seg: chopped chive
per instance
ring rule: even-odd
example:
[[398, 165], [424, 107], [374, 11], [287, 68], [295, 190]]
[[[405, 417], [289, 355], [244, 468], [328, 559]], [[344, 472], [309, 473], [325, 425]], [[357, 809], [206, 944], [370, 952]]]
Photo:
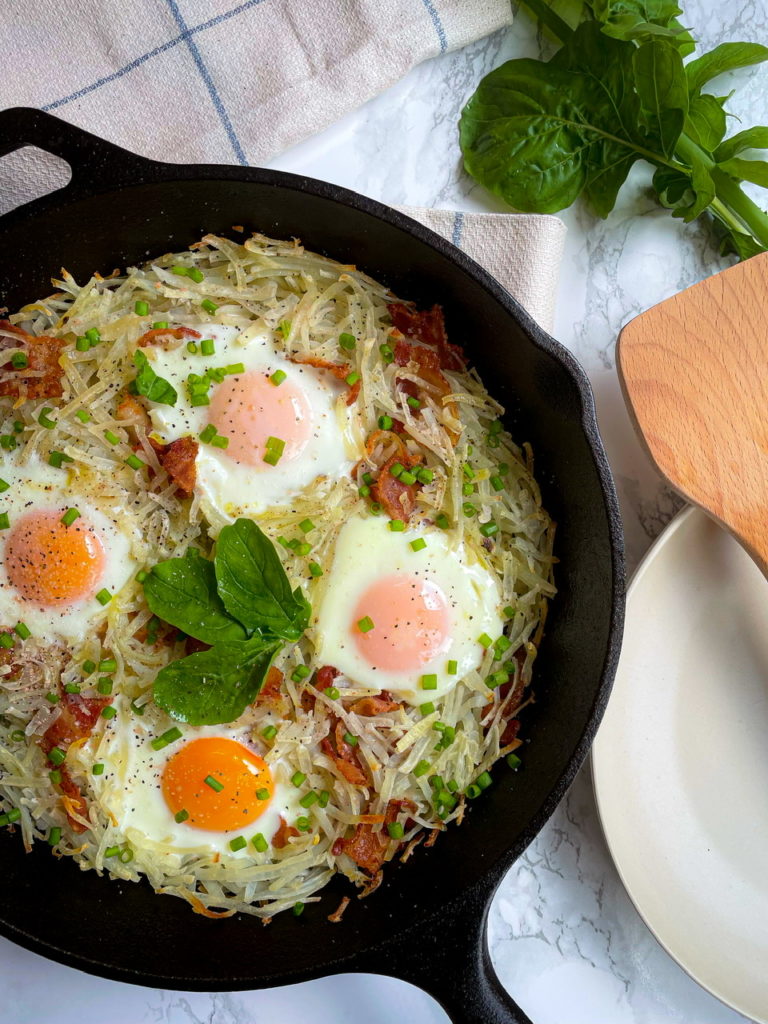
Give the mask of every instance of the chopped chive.
[[416, 474], [418, 480], [423, 484], [428, 484], [432, 482], [434, 478], [434, 472], [426, 467], [419, 467]]
[[476, 475], [473, 469], [469, 463], [465, 463], [463, 467], [463, 473], [464, 477], [468, 480], [474, 479]]
[[58, 703], [61, 699], [59, 694], [54, 692], [50, 692], [45, 695], [46, 699], [49, 703], [54, 705]]
[[91, 347], [89, 340], [84, 336], [78, 336], [75, 343], [75, 347], [77, 351], [84, 352], [89, 351]]
[[137, 471], [143, 468], [146, 464], [136, 454], [132, 454], [125, 459], [125, 463], [132, 469]]
[[125, 864], [129, 862], [133, 859], [134, 855], [133, 851], [129, 847], [124, 847], [117, 856], [120, 862]]
[[479, 775], [475, 781], [482, 791], [483, 790], [489, 787], [492, 783], [492, 778], [489, 772], [486, 771]]
[[109, 705], [102, 709], [101, 713], [101, 717], [105, 719], [111, 719], [115, 717], [117, 713], [116, 709], [113, 706]]
[[24, 422], [20, 420], [15, 420], [13, 426], [15, 433], [21, 433], [25, 428]]
[[270, 382], [275, 386], [279, 386], [286, 380], [287, 374], [282, 370], [276, 370], [270, 377]]
[[222, 449], [226, 449], [229, 444], [229, 438], [220, 435], [216, 435], [211, 442], [212, 447]]
[[23, 742], [26, 738], [26, 733], [20, 729], [15, 729], [11, 734], [11, 739], [15, 742]]
[[429, 782], [432, 788], [439, 791], [443, 786], [443, 782], [442, 777], [436, 774], [429, 778]]
[[271, 740], [276, 736], [277, 732], [277, 728], [273, 725], [269, 725], [263, 729], [261, 735], [267, 740]]
[[428, 761], [424, 760], [420, 760], [416, 765], [413, 770], [414, 776], [419, 777], [423, 776], [429, 771], [430, 765]]
[[69, 508], [61, 518], [61, 522], [67, 527], [71, 526], [80, 515], [79, 509], [73, 508]]
[[505, 616], [510, 619], [514, 617], [516, 613], [516, 611], [513, 607], [508, 605], [504, 607], [503, 611]]
[[372, 485], [374, 482], [374, 476], [369, 472], [365, 472], [362, 476], [363, 483], [368, 486]]
[[330, 798], [330, 793], [326, 790], [321, 790], [318, 796], [318, 800], [320, 807], [324, 808], [328, 805]]
[[76, 410], [75, 415], [81, 422], [85, 424], [91, 420], [91, 414], [86, 411], [87, 410]]
[[483, 632], [477, 639], [480, 644], [487, 649], [492, 645], [493, 641], [491, 637], [487, 633]]
[[389, 528], [391, 532], [403, 532], [405, 528], [404, 520], [399, 519], [389, 520]]
[[405, 472], [405, 467], [399, 462], [395, 462], [390, 468], [390, 474], [397, 479], [399, 479], [402, 473]]
[[175, 821], [178, 823], [182, 823], [190, 817], [189, 812], [185, 809], [180, 809], [174, 816]]
[[178, 276], [188, 276], [189, 268], [185, 266], [177, 265], [171, 268], [172, 273]]
[[91, 328], [85, 332], [85, 336], [88, 340], [92, 346], [98, 345], [101, 341], [101, 336], [99, 330], [95, 328]]
[[500, 442], [498, 437], [492, 434], [489, 434], [486, 439], [486, 443], [490, 448], [494, 448], [499, 447]]
[[456, 675], [458, 671], [458, 664], [457, 660], [449, 660], [447, 664], [447, 673], [450, 675]]
[[104, 854], [104, 858], [110, 858], [118, 856], [120, 852], [120, 846], [112, 846], [105, 849]]
[[10, 528], [10, 521], [8, 512], [0, 513], [0, 530], [4, 530]]
[[0, 815], [0, 826], [5, 826], [9, 824], [9, 816], [6, 812]]
[[317, 802], [318, 798], [317, 794], [313, 791], [310, 791], [302, 797], [299, 802], [301, 806], [305, 808], [309, 808], [313, 803]]
[[11, 358], [11, 363], [14, 368], [19, 369], [23, 369], [27, 367], [29, 363], [28, 357], [25, 353], [17, 352]]
[[462, 485], [462, 493], [464, 497], [472, 495], [475, 491], [475, 486], [472, 482], [467, 482]]
[[494, 435], [499, 434], [502, 430], [502, 424], [500, 420], [496, 420], [490, 424], [489, 429], [489, 434]]
[[502, 635], [498, 637], [494, 643], [494, 650], [499, 657], [508, 651], [512, 645], [508, 638], [502, 634]]
[[0, 435], [0, 446], [6, 450], [14, 450], [17, 446], [17, 441], [15, 436], [11, 434], [6, 434], [4, 435]]
[[252, 844], [258, 852], [263, 853], [268, 849], [268, 843], [262, 833], [256, 833], [251, 840]]
[[134, 311], [136, 315], [140, 316], [144, 316], [148, 315], [149, 311], [149, 307], [147, 302], [142, 300], [136, 300], [134, 307]]
[[480, 787], [474, 783], [471, 783], [467, 788], [465, 792], [466, 797], [470, 799], [475, 799], [480, 795], [481, 791]]
[[93, 763], [91, 771], [92, 775], [96, 776], [103, 775], [105, 766], [103, 763]]
[[291, 675], [291, 680], [298, 683], [310, 675], [310, 669], [305, 665], [298, 665]]
[[393, 420], [390, 416], [386, 415], [381, 415], [378, 420], [378, 425], [379, 429], [384, 430], [391, 430], [393, 424]]
[[356, 372], [351, 372], [345, 379], [345, 383], [351, 387], [355, 385], [361, 378], [360, 374]]
[[455, 793], [458, 789], [458, 784], [454, 778], [447, 783], [448, 790], [452, 793]]
[[270, 797], [270, 792], [268, 788], [261, 788], [256, 791], [256, 795], [257, 799], [261, 801], [268, 800]]
[[132, 701], [130, 706], [132, 711], [139, 716], [143, 716], [145, 712], [145, 706], [137, 704], [136, 700]]
[[323, 691], [326, 697], [331, 700], [335, 700], [339, 699], [340, 694], [340, 690], [337, 688], [332, 686], [328, 687]]
[[415, 553], [426, 548], [427, 544], [426, 540], [423, 538], [418, 538], [410, 542], [410, 546]]
[[247, 847], [247, 841], [243, 835], [236, 837], [229, 842], [229, 847], [232, 852], [237, 852]]
[[14, 645], [14, 639], [7, 633], [0, 633], [0, 647], [7, 649], [11, 649]]
[[302, 832], [310, 831], [311, 827], [311, 822], [309, 818], [305, 816], [301, 816], [296, 819], [295, 825], [298, 830]]
[[516, 770], [520, 767], [522, 763], [520, 758], [514, 753], [507, 754], [506, 761], [511, 769]]
[[62, 830], [60, 826], [55, 826], [50, 829], [48, 837], [48, 842], [50, 846], [56, 846], [60, 842], [62, 834]]
[[96, 663], [88, 658], [82, 665], [83, 672], [87, 675], [92, 674], [96, 669]]
[[416, 475], [412, 472], [408, 470], [404, 470], [399, 477], [400, 482], [406, 485], [411, 485], [415, 483], [417, 479]]
[[389, 345], [383, 344], [379, 346], [379, 352], [382, 358], [385, 363], [391, 363], [394, 358], [394, 353], [392, 349]]
[[120, 442], [120, 438], [113, 432], [109, 430], [104, 430], [104, 436], [108, 443], [112, 445], [116, 445]]
[[378, 502], [372, 502], [368, 510], [374, 515], [378, 515], [381, 513], [383, 506]]
[[38, 417], [38, 423], [45, 428], [52, 429], [56, 426], [56, 421], [49, 418], [49, 414], [54, 411], [52, 408], [48, 407], [42, 410]]
[[196, 283], [201, 283], [204, 279], [204, 275], [202, 271], [195, 267], [193, 267], [188, 269], [187, 276]]
[[200, 345], [201, 354], [205, 356], [210, 356], [215, 354], [215, 343], [213, 339], [206, 338], [201, 340]]
[[499, 528], [497, 523], [493, 521], [483, 524], [480, 528], [480, 532], [483, 536], [487, 537], [491, 537], [497, 533]]
[[66, 754], [60, 747], [53, 747], [48, 754], [49, 761], [57, 767], [61, 765], [66, 760]]
[[399, 822], [392, 822], [387, 824], [387, 830], [390, 838], [397, 840], [404, 838], [404, 830], [403, 825]]
[[416, 410], [421, 409], [421, 402], [416, 398], [412, 396], [408, 396], [407, 400], [407, 404], [412, 408]]
[[67, 683], [64, 687], [65, 692], [69, 694], [75, 695], [81, 693], [81, 686], [76, 683]]
[[323, 571], [321, 567], [318, 563], [314, 562], [309, 562], [309, 571], [313, 577], [318, 578], [323, 575]]
[[151, 741], [151, 745], [153, 749], [160, 750], [183, 737], [180, 728], [173, 727]]
[[195, 394], [190, 396], [190, 404], [194, 407], [200, 407], [210, 405], [210, 399], [207, 394]]
[[9, 823], [14, 823], [20, 819], [21, 815], [21, 810], [17, 808], [12, 808], [7, 814]]
[[500, 476], [496, 475], [490, 477], [490, 481], [491, 485], [495, 491], [500, 491], [504, 489], [504, 483]]
[[432, 690], [437, 689], [437, 674], [426, 674], [421, 676], [421, 688], [427, 690]]
[[475, 515], [476, 509], [474, 505], [468, 502], [467, 502], [462, 505], [463, 512], [466, 517], [471, 517]]
[[352, 734], [348, 732], [344, 732], [343, 739], [351, 746], [357, 746], [359, 741], [357, 737]]
[[112, 595], [105, 587], [95, 595], [95, 599], [103, 606], [109, 603], [112, 599]]
[[110, 695], [113, 690], [114, 680], [109, 676], [102, 676], [97, 683], [97, 691], [103, 695]]
[[356, 347], [356, 340], [355, 336], [349, 333], [343, 333], [339, 335], [338, 342], [341, 348], [347, 351], [353, 351]]
[[207, 775], [203, 781], [207, 785], [216, 792], [220, 792], [224, 789], [224, 785], [221, 782], [211, 775]]
[[206, 299], [201, 302], [201, 308], [207, 312], [211, 315], [215, 314], [218, 308], [218, 306], [209, 299]]
[[299, 523], [299, 529], [305, 534], [315, 529], [315, 524], [308, 518]]
[[505, 463], [500, 463], [498, 467], [498, 473], [502, 476], [507, 475], [510, 469], [509, 464]]
[[306, 781], [307, 775], [299, 771], [296, 771], [291, 778], [291, 781], [294, 787], [299, 788]]
[[292, 909], [294, 916], [298, 917], [303, 913], [305, 905], [302, 901], [297, 901], [294, 905]]
[[358, 629], [363, 633], [367, 633], [374, 629], [374, 624], [372, 620], [369, 616], [365, 616], [357, 622]]
[[448, 518], [445, 513], [440, 512], [436, 517], [435, 520], [436, 525], [442, 529], [448, 529], [450, 525]]
[[50, 780], [52, 784], [57, 785], [61, 783], [62, 778], [62, 774], [59, 770], [55, 769], [48, 773]]
[[4, 492], [10, 488], [10, 484], [9, 484], [4, 480], [0, 479], [0, 493]]
[[53, 450], [49, 453], [48, 464], [56, 468], [61, 468], [64, 462], [73, 462], [74, 460], [69, 456], [64, 453]]
[[445, 731], [446, 727], [445, 723], [439, 722], [441, 721], [437, 721], [432, 725], [433, 730], [442, 733]]
[[426, 717], [428, 715], [432, 714], [435, 710], [435, 706], [433, 702], [426, 702], [421, 704], [419, 709], [422, 715]]
[[157, 321], [152, 323], [152, 330], [163, 330], [167, 329], [169, 325], [167, 321]]
[[209, 423], [198, 435], [200, 440], [204, 443], [209, 443], [216, 435], [217, 429], [214, 425]]
[[226, 375], [236, 375], [241, 374], [245, 372], [245, 365], [241, 362], [234, 364], [229, 364], [224, 368]]
[[197, 354], [198, 350], [197, 344], [193, 341], [189, 341], [186, 346], [187, 351], [191, 354]]
[[282, 335], [285, 341], [287, 340], [290, 334], [291, 328], [291, 321], [286, 319], [279, 322], [278, 330]]
[[267, 438], [265, 455], [262, 460], [273, 466], [278, 463], [283, 454], [285, 446], [285, 441], [271, 436]]
[[370, 494], [370, 486], [364, 485], [358, 488], [358, 494], [362, 497], [368, 497]]

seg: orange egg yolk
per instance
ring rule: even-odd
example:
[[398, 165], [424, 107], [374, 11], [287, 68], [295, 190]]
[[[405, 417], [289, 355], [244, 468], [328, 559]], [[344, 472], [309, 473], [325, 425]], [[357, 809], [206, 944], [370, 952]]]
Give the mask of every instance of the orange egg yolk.
[[[362, 596], [356, 608], [351, 629], [358, 651], [375, 668], [401, 673], [417, 671], [450, 646], [450, 617], [447, 599], [441, 589], [432, 581], [405, 574], [398, 574], [382, 578], [369, 586]], [[363, 632], [358, 623], [366, 618], [373, 622], [373, 628]]]
[[166, 763], [162, 778], [162, 791], [167, 805], [174, 816], [181, 811], [187, 811], [186, 824], [205, 830], [221, 832], [238, 830], [253, 823], [268, 807], [274, 791], [274, 784], [270, 770], [264, 760], [236, 740], [220, 737], [207, 737], [189, 741]]
[[4, 557], [5, 568], [9, 581], [23, 599], [43, 607], [55, 607], [84, 600], [94, 596], [105, 569], [106, 557], [103, 541], [98, 531], [81, 516], [68, 526], [61, 521], [65, 509], [50, 511], [30, 511], [16, 521], [6, 539]]
[[258, 470], [269, 470], [273, 466], [264, 461], [268, 439], [272, 437], [285, 442], [279, 461], [281, 465], [298, 457], [310, 440], [312, 425], [312, 410], [306, 395], [300, 387], [288, 378], [277, 387], [266, 374], [258, 371], [250, 371], [240, 375], [227, 377], [215, 388], [209, 407], [209, 422], [215, 426], [219, 434], [230, 439], [224, 453], [238, 463], [243, 463]]

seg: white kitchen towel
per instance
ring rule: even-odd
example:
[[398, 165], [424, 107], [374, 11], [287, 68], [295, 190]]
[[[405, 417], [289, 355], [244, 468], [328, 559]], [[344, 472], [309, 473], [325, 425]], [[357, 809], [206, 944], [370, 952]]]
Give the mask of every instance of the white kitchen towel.
[[[511, 23], [511, 0], [210, 0], [0, 0], [0, 104], [40, 107], [131, 150], [156, 159], [181, 162], [260, 163], [303, 138], [318, 131], [395, 82], [420, 61], [465, 44]], [[551, 325], [565, 230], [557, 218], [412, 209], [406, 211], [461, 247], [485, 267], [548, 329]], [[24, 149], [0, 160], [0, 214], [67, 182], [61, 161], [33, 149]]]

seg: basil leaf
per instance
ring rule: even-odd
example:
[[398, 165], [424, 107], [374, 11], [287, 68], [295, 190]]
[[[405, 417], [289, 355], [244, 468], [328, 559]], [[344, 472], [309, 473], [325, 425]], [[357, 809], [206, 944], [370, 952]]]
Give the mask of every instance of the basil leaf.
[[719, 169], [737, 179], [751, 182], [764, 187], [768, 187], [768, 162], [757, 160], [751, 160], [739, 158], [732, 158], [718, 164]]
[[736, 69], [751, 66], [768, 60], [768, 47], [757, 43], [734, 42], [721, 44], [702, 56], [688, 63], [685, 68], [689, 89], [692, 94], [700, 90], [704, 84], [721, 74]]
[[259, 693], [273, 658], [282, 645], [279, 641], [267, 640], [261, 637], [253, 637], [247, 641], [218, 643], [208, 650], [174, 661], [160, 671], [155, 680], [153, 695], [156, 704], [176, 720], [195, 726], [229, 723], [237, 719]]
[[688, 89], [681, 55], [676, 47], [665, 40], [657, 39], [642, 44], [634, 53], [633, 64], [636, 88], [640, 100], [642, 118], [666, 157], [672, 156], [682, 130], [688, 107]]
[[737, 133], [720, 144], [713, 154], [717, 162], [725, 161], [734, 157], [747, 150], [754, 149], [768, 149], [768, 126], [755, 126]]
[[134, 354], [133, 360], [139, 372], [131, 383], [130, 389], [133, 394], [141, 395], [156, 403], [174, 406], [179, 396], [170, 382], [156, 374], [152, 368], [146, 355], [138, 348]]
[[144, 593], [151, 611], [160, 618], [204, 643], [215, 644], [220, 641], [234, 641], [245, 640], [248, 634], [242, 625], [228, 614], [218, 593], [213, 563], [205, 558], [187, 553], [184, 557], [167, 560], [154, 566], [144, 582]]
[[295, 641], [301, 636], [309, 621], [308, 604], [299, 590], [293, 592], [274, 546], [254, 522], [242, 518], [222, 529], [217, 542], [215, 564], [218, 592], [227, 611], [250, 630], [266, 632], [283, 639]]
[[721, 242], [720, 251], [721, 255], [727, 255], [734, 252], [741, 260], [745, 260], [765, 251], [756, 241], [752, 236], [745, 233], [734, 230], [730, 230], [725, 232]]
[[685, 122], [684, 130], [690, 137], [707, 151], [712, 153], [724, 137], [726, 130], [726, 117], [724, 109], [718, 99], [708, 94], [702, 94], [693, 97], [690, 101], [688, 112]]

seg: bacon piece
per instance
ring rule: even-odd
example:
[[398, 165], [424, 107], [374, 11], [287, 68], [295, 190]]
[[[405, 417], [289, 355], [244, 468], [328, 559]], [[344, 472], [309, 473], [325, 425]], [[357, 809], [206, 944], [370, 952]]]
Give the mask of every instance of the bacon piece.
[[290, 837], [300, 835], [299, 831], [292, 826], [288, 825], [285, 819], [281, 815], [280, 820], [280, 825], [278, 829], [272, 837], [272, 844], [275, 848], [280, 849], [284, 848], [287, 844]]
[[[314, 679], [314, 686], [317, 690], [324, 691], [330, 687], [335, 679], [341, 673], [337, 669], [331, 666], [322, 666], [317, 672]], [[315, 707], [316, 699], [314, 695], [306, 689], [302, 692], [301, 699], [302, 708], [306, 713], [311, 713]]]
[[368, 717], [373, 717], [380, 714], [398, 710], [402, 708], [402, 703], [392, 700], [391, 696], [387, 691], [383, 691], [377, 696], [363, 697], [354, 702], [349, 708], [349, 710], [361, 716]]
[[1, 368], [4, 373], [13, 373], [13, 378], [0, 382], [0, 397], [19, 397], [26, 399], [59, 398], [63, 393], [61, 379], [63, 372], [59, 359], [66, 342], [62, 339], [49, 336], [33, 336], [4, 320], [0, 320], [0, 327], [4, 330], [16, 335], [23, 341], [28, 360], [28, 366], [18, 369], [14, 368], [10, 362], [3, 364]]
[[196, 479], [196, 458], [199, 447], [198, 441], [192, 437], [187, 436], [176, 439], [168, 444], [160, 443], [150, 437], [149, 441], [161, 464], [172, 480], [177, 486], [183, 497], [191, 497], [194, 490]]
[[381, 504], [390, 519], [402, 519], [407, 523], [415, 507], [416, 484], [406, 484], [391, 474], [392, 467], [399, 462], [407, 469], [417, 464], [421, 460], [411, 457], [404, 448], [402, 454], [392, 456], [381, 469], [378, 478], [371, 486], [371, 493], [375, 501]]
[[128, 394], [124, 394], [119, 400], [116, 411], [117, 419], [126, 421], [133, 426], [141, 426], [145, 428], [149, 428], [150, 420], [148, 414], [141, 404], [132, 396]]
[[335, 856], [344, 853], [373, 877], [381, 868], [390, 838], [385, 826], [395, 821], [399, 813], [403, 810], [416, 811], [416, 805], [407, 799], [389, 801], [384, 818], [385, 829], [374, 831], [372, 825], [362, 823], [357, 825], [354, 833], [350, 838], [338, 840], [331, 849]]
[[390, 303], [387, 307], [394, 326], [405, 336], [419, 341], [435, 349], [439, 358], [439, 364], [442, 368], [462, 372], [466, 367], [466, 361], [461, 347], [448, 343], [442, 307], [434, 305], [431, 310], [416, 311], [402, 303]]
[[72, 778], [66, 766], [62, 765], [59, 769], [61, 780], [58, 786], [62, 794], [62, 800], [67, 816], [68, 822], [73, 831], [79, 833], [85, 832], [88, 828], [78, 819], [82, 818], [87, 820], [88, 814], [87, 804], [78, 786]]
[[185, 338], [191, 338], [198, 339], [202, 337], [201, 333], [191, 328], [183, 327], [175, 328], [154, 328], [144, 333], [138, 340], [138, 347], [146, 347], [157, 343], [162, 347], [166, 347], [161, 339], [170, 338], [177, 340], [182, 340]]
[[321, 748], [334, 762], [338, 770], [349, 783], [358, 786], [368, 786], [368, 781], [357, 758], [354, 748], [344, 740], [345, 727], [342, 721], [335, 716], [332, 715], [331, 732], [333, 739], [326, 737], [321, 741]]
[[270, 666], [265, 682], [258, 694], [254, 703], [266, 703], [278, 701], [282, 695], [282, 687], [284, 676], [282, 672], [274, 666]]
[[500, 737], [499, 743], [501, 747], [505, 746], [513, 742], [517, 737], [520, 727], [521, 722], [517, 719], [512, 719], [507, 722], [503, 731]]
[[[350, 375], [351, 367], [349, 363], [336, 363], [313, 356], [303, 356], [295, 355], [288, 357], [289, 361], [304, 365], [310, 365], [315, 368], [327, 370], [342, 383], [346, 383], [346, 378]], [[347, 395], [346, 404], [351, 406], [357, 398], [361, 387], [361, 381], [357, 380], [353, 385], [347, 385], [350, 389]]]
[[[434, 396], [443, 397], [451, 393], [452, 388], [442, 372], [439, 354], [432, 349], [427, 348], [423, 345], [412, 345], [402, 340], [398, 340], [395, 345], [394, 360], [398, 366], [405, 366], [410, 362], [417, 363], [419, 376], [431, 387]], [[418, 389], [411, 380], [398, 381], [399, 388], [413, 397], [419, 397]], [[458, 420], [458, 410], [455, 403], [451, 402], [444, 406], [453, 419]], [[454, 431], [450, 431], [454, 442], [458, 436]]]

